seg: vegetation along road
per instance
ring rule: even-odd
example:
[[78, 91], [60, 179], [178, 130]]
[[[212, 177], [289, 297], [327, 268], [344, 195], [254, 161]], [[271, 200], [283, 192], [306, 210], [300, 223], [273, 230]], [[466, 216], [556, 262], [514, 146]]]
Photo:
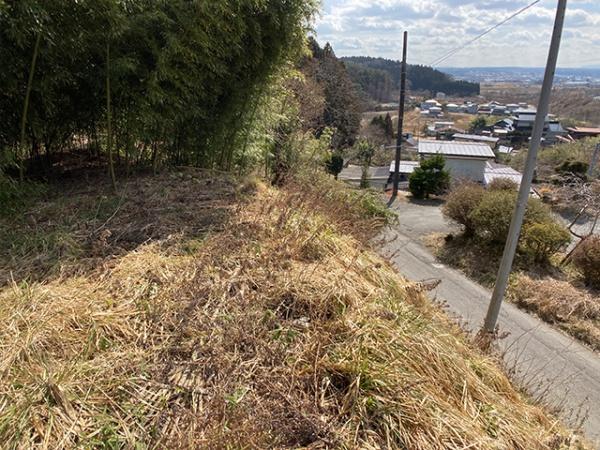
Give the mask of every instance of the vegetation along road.
[[[509, 303], [504, 304], [500, 319], [500, 334], [505, 333], [506, 337], [498, 342], [505, 357], [505, 363], [517, 381], [528, 389], [531, 394], [561, 411], [562, 417], [567, 421], [575, 422], [585, 419], [583, 427], [590, 438], [600, 442], [600, 358], [592, 351], [572, 338], [556, 330], [549, 325]], [[432, 232], [448, 232], [448, 226], [444, 221], [438, 205], [403, 202], [397, 206], [400, 224], [385, 233], [385, 244], [382, 251], [405, 276], [414, 281], [442, 280], [440, 284], [431, 294], [435, 299], [446, 303], [450, 313], [458, 318], [466, 329], [476, 332], [482, 325], [491, 295], [490, 291], [474, 282], [458, 271], [437, 263], [435, 258], [419, 240]]]

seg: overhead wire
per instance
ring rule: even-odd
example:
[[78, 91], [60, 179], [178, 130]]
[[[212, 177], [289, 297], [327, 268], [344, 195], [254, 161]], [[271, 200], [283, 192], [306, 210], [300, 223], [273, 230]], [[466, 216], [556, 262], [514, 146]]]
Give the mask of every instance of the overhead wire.
[[476, 42], [485, 36], [503, 25], [530, 9], [534, 6], [543, 0], [536, 0], [531, 3], [516, 12], [502, 21], [496, 24], [479, 35], [473, 39], [462, 45], [454, 49], [447, 53], [443, 56], [430, 63], [429, 66], [433, 67], [437, 66], [449, 58], [470, 45]]

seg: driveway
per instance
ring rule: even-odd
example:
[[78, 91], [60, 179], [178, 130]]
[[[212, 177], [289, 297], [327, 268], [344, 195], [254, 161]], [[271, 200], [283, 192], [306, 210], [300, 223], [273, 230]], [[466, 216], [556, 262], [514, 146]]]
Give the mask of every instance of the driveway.
[[[584, 418], [583, 428], [587, 436], [600, 448], [600, 357], [585, 346], [511, 304], [504, 303], [499, 320], [500, 332], [508, 335], [498, 342], [507, 367], [515, 380], [529, 391], [532, 396], [559, 410], [564, 422], [576, 427]], [[454, 229], [442, 216], [439, 203], [431, 202], [412, 203], [402, 198], [395, 206], [400, 223], [384, 233], [386, 245], [380, 251], [409, 279], [415, 281], [438, 279], [442, 281], [436, 290], [430, 293], [432, 299], [445, 303], [449, 314], [454, 317], [470, 332], [476, 333], [482, 325], [491, 295], [490, 291], [469, 279], [458, 271], [440, 264], [419, 239], [434, 232], [448, 232]]]

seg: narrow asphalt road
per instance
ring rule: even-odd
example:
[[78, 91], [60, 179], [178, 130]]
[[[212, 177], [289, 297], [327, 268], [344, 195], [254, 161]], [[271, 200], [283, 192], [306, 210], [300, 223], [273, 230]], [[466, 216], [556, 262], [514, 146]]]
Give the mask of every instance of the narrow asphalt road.
[[[564, 421], [575, 427], [583, 422], [583, 431], [600, 449], [600, 356], [575, 340], [509, 303], [504, 303], [499, 321], [500, 332], [508, 334], [499, 343], [506, 365], [516, 381], [527, 389], [533, 396], [551, 407], [556, 407]], [[443, 219], [439, 204], [431, 203], [415, 204], [404, 200], [396, 205], [400, 224], [384, 233], [385, 243], [381, 251], [382, 255], [388, 257], [408, 279], [415, 281], [438, 279], [442, 281], [438, 288], [430, 294], [432, 298], [446, 304], [449, 314], [457, 319], [468, 331], [477, 332], [483, 323], [491, 295], [490, 291], [469, 279], [458, 271], [440, 264], [421, 242], [423, 236], [436, 232], [447, 232], [452, 229]]]

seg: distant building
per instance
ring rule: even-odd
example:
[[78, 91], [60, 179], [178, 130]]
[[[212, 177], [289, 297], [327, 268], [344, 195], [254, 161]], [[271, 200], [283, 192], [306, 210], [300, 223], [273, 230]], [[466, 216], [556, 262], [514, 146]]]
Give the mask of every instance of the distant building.
[[475, 103], [469, 102], [468, 102], [463, 105], [462, 106], [462, 111], [468, 114], [477, 114], [479, 109], [479, 105]]
[[421, 103], [421, 107], [419, 108], [423, 111], [424, 110], [429, 110], [434, 107], [441, 108], [442, 105], [436, 100], [432, 99], [430, 100], [428, 100]]
[[436, 97], [438, 100], [442, 100], [446, 99], [447, 96], [446, 93], [442, 92], [438, 92], [436, 95]]
[[429, 107], [429, 116], [432, 117], [439, 117], [443, 116], [443, 111], [442, 107], [433, 106], [435, 107]]
[[442, 155], [446, 161], [446, 166], [454, 179], [466, 179], [481, 183], [484, 183], [485, 173], [487, 162], [495, 161], [495, 156], [494, 152], [489, 145], [474, 143], [450, 141], [435, 141], [421, 140], [418, 146], [418, 153], [421, 158], [429, 158], [438, 154]]
[[479, 143], [486, 144], [490, 146], [494, 149], [498, 146], [500, 139], [496, 137], [478, 135], [468, 134], [460, 134], [458, 133], [453, 135], [453, 140], [459, 142], [474, 142]]
[[513, 181], [520, 186], [522, 179], [523, 175], [519, 172], [512, 168], [508, 166], [495, 163], [489, 160], [486, 164], [484, 171], [484, 178], [483, 183], [486, 187], [493, 181], [497, 179], [507, 179]]
[[580, 127], [571, 127], [566, 130], [573, 139], [581, 139], [591, 137], [595, 137], [600, 136], [600, 128]]
[[446, 105], [446, 108], [447, 112], [452, 113], [460, 113], [462, 109], [461, 106], [458, 105], [453, 103], [450, 103]]

